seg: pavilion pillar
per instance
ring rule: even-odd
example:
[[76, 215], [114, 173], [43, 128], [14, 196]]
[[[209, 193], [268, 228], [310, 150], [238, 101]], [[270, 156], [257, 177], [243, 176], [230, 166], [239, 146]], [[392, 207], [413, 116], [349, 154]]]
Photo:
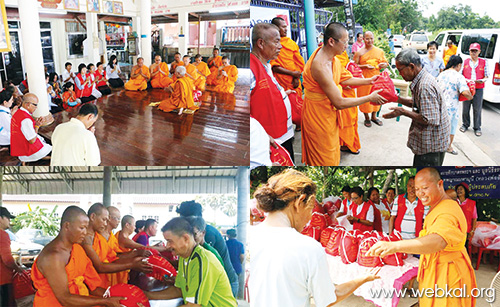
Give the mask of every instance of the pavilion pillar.
[[107, 207], [111, 206], [111, 190], [112, 174], [112, 170], [111, 166], [104, 166], [103, 175], [103, 204], [106, 208]]
[[315, 17], [315, 13], [314, 0], [304, 0], [304, 4], [305, 26], [306, 37], [307, 49], [308, 57], [310, 57], [317, 48], [316, 26]]
[[23, 60], [26, 68], [29, 90], [29, 92], [36, 95], [38, 99], [38, 106], [34, 113], [34, 117], [44, 117], [44, 124], [49, 124], [53, 122], [53, 117], [49, 111], [48, 98], [45, 80], [45, 74], [43, 60], [41, 41], [39, 14], [37, 8], [39, 3], [35, 0], [18, 0], [18, 9], [21, 26], [22, 43], [25, 54]]
[[[246, 242], [247, 226], [249, 222], [249, 208], [248, 206], [250, 190], [249, 171], [249, 167], [243, 166], [239, 166], [237, 176], [237, 199], [238, 203], [237, 208], [237, 239], [246, 247]], [[242, 274], [239, 275], [239, 283], [238, 298], [243, 298], [243, 294], [245, 279], [245, 260], [242, 265]]]
[[141, 0], [141, 10], [140, 14], [141, 24], [140, 34], [141, 48], [141, 55], [144, 59], [144, 65], [149, 67], [151, 64], [152, 43], [151, 40], [151, 0]]
[[189, 35], [189, 16], [188, 12], [184, 11], [178, 13], [179, 35], [179, 52], [182, 56], [186, 55], [188, 51]]
[[87, 35], [86, 44], [85, 48], [86, 48], [87, 63], [91, 63], [95, 64], [100, 61], [99, 50], [99, 38], [98, 19], [96, 13], [87, 13], [85, 14], [86, 18], [86, 31]]

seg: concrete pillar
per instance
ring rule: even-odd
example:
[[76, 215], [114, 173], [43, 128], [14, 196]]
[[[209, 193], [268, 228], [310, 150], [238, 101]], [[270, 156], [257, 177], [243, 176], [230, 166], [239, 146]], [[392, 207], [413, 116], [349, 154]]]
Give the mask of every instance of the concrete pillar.
[[107, 207], [111, 206], [111, 190], [112, 174], [112, 170], [111, 166], [104, 166], [103, 175], [103, 204], [106, 208]]
[[304, 4], [305, 26], [306, 35], [307, 49], [308, 56], [309, 58], [317, 48], [316, 26], [315, 17], [315, 11], [314, 0], [304, 0]]
[[87, 37], [86, 44], [85, 48], [86, 48], [87, 63], [92, 63], [95, 65], [100, 59], [99, 53], [98, 20], [96, 13], [90, 13], [86, 12], [86, 29]]
[[[132, 32], [136, 32], [139, 37], [140, 40], [141, 27], [142, 29], [141, 22], [141, 18], [137, 16], [133, 17], [132, 18]], [[130, 63], [132, 66], [136, 64], [136, 61], [138, 56], [136, 55], [134, 56], [130, 56], [132, 57], [131, 61], [133, 61]], [[140, 44], [137, 46], [139, 50], [139, 53], [142, 53], [142, 44]]]
[[[248, 250], [246, 246], [246, 242], [247, 226], [249, 222], [249, 211], [248, 202], [250, 198], [250, 192], [249, 167], [243, 166], [239, 166], [237, 176], [237, 198], [238, 202], [237, 211], [237, 239], [245, 246], [245, 250]], [[243, 299], [243, 294], [245, 279], [245, 262], [243, 262], [242, 267], [242, 273], [239, 277], [239, 285], [238, 298]]]
[[141, 49], [141, 55], [144, 59], [144, 65], [149, 67], [151, 64], [152, 43], [151, 40], [151, 0], [141, 0], [141, 10], [140, 14], [141, 18], [141, 29], [140, 33]]
[[108, 60], [109, 60], [107, 56], [107, 47], [105, 25], [104, 21], [99, 21], [99, 26], [98, 24], [99, 32], [99, 39], [103, 44], [103, 54], [99, 54], [102, 58], [102, 60], [99, 60], [106, 65], [107, 65]]
[[189, 27], [188, 16], [189, 18], [188, 12], [179, 12], [178, 14], [179, 36], [179, 53], [181, 53], [181, 56], [186, 55], [188, 50], [189, 36]]
[[52, 118], [49, 112], [48, 98], [47, 94], [43, 61], [40, 30], [40, 24], [38, 10], [37, 11], [38, 4], [36, 0], [18, 0], [18, 6], [19, 16], [21, 24], [21, 31], [23, 46], [23, 48], [25, 55], [23, 60], [25, 65], [28, 78], [29, 91], [38, 97], [38, 106], [34, 114], [35, 117], [47, 117]]

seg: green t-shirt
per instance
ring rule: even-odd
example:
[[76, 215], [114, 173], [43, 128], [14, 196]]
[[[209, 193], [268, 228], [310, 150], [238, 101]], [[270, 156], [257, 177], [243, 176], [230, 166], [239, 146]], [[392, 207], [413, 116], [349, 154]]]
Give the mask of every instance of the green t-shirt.
[[192, 255], [187, 259], [179, 257], [179, 263], [178, 274], [175, 281], [175, 286], [181, 289], [183, 297], [185, 303], [191, 302], [206, 307], [212, 306], [221, 307], [237, 307], [237, 301], [233, 296], [228, 278], [223, 267], [214, 254], [200, 246], [198, 244], [193, 251]]
[[207, 243], [205, 241], [202, 247], [212, 252], [217, 258], [220, 262], [223, 267], [224, 265], [224, 263], [220, 255], [216, 249]]

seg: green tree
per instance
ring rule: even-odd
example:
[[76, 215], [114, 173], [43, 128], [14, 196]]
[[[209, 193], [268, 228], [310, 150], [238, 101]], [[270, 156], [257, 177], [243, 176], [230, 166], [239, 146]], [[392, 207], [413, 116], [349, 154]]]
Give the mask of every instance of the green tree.
[[47, 208], [41, 208], [37, 206], [34, 210], [27, 211], [17, 215], [15, 219], [12, 221], [13, 227], [13, 231], [16, 232], [21, 229], [27, 228], [32, 229], [41, 229], [44, 235], [55, 236], [59, 233], [60, 218], [55, 216], [55, 212], [58, 206], [55, 206], [53, 210], [49, 213], [47, 213]]
[[225, 214], [230, 217], [234, 217], [237, 212], [237, 199], [235, 195], [219, 194], [221, 195], [213, 195], [195, 196], [195, 200], [204, 206], [208, 206], [214, 210], [214, 216], [216, 211], [220, 210]]
[[471, 6], [459, 4], [453, 6], [441, 8], [438, 12], [436, 16], [430, 16], [425, 27], [429, 30], [435, 32], [439, 29], [465, 29], [488, 28], [494, 28], [500, 26], [500, 22], [496, 23], [492, 18], [487, 15], [482, 17], [478, 14], [472, 11]]

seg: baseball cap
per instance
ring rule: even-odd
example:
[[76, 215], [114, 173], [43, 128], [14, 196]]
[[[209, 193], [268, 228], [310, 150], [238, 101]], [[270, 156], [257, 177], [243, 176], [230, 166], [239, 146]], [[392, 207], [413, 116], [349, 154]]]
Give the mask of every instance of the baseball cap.
[[469, 192], [470, 192], [469, 185], [467, 183], [463, 182], [460, 183], [455, 186], [455, 190], [456, 188], [457, 190], [458, 186], [462, 186]]
[[16, 217], [14, 216], [9, 212], [7, 208], [3, 207], [0, 207], [0, 216], [2, 217], [6, 217], [10, 219], [14, 219]]
[[476, 43], [472, 43], [469, 48], [469, 50], [478, 50], [480, 51], [481, 49], [480, 44]]

